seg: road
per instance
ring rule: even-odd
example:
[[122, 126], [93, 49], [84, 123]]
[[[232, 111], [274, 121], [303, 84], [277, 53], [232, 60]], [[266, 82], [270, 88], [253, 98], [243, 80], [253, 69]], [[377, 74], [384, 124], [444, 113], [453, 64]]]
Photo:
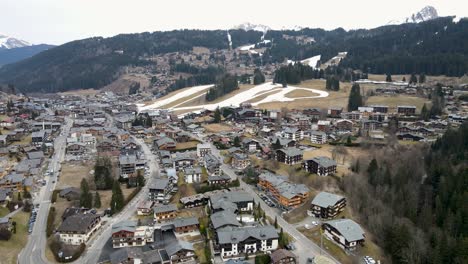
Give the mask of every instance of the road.
[[38, 264], [48, 263], [48, 262], [45, 256], [45, 249], [47, 245], [46, 230], [48, 214], [51, 204], [51, 196], [56, 184], [60, 168], [60, 164], [65, 158], [66, 137], [71, 127], [71, 121], [69, 118], [65, 118], [65, 124], [62, 126], [60, 135], [54, 139], [54, 154], [49, 163], [48, 171], [54, 170], [50, 176], [46, 176], [46, 185], [41, 188], [39, 193], [34, 200], [34, 204], [38, 204], [40, 205], [34, 225], [32, 233], [29, 236], [28, 242], [18, 256], [18, 262], [21, 264], [27, 264], [31, 263]]
[[133, 137], [138, 144], [140, 145], [142, 150], [146, 157], [150, 172], [146, 178], [146, 185], [130, 203], [126, 205], [122, 211], [106, 220], [108, 221], [102, 226], [98, 232], [88, 243], [87, 249], [79, 259], [74, 263], [82, 263], [93, 264], [97, 263], [101, 254], [103, 248], [111, 236], [111, 229], [113, 224], [124, 220], [128, 220], [136, 214], [137, 206], [138, 203], [147, 199], [148, 195], [148, 188], [152, 183], [154, 179], [158, 177], [159, 173], [159, 164], [155, 156], [145, 142], [140, 139]]
[[[292, 225], [285, 221], [277, 210], [268, 206], [257, 194], [254, 190], [254, 187], [243, 182], [239, 177], [240, 187], [254, 197], [255, 203], [259, 203], [267, 216], [271, 217], [273, 219], [277, 218], [279, 224], [285, 232], [292, 236], [296, 240], [294, 244], [297, 248], [294, 252], [299, 258], [299, 263], [306, 263], [308, 258], [322, 254], [334, 261], [336, 263], [341, 263], [325, 251], [321, 250], [319, 246], [305, 236]], [[221, 155], [220, 152], [214, 145], [197, 135], [192, 133], [191, 136], [203, 143], [211, 144], [211, 151], [222, 163], [224, 159]], [[223, 163], [221, 170], [233, 180], [238, 179], [237, 175], [229, 165]], [[172, 127], [176, 130], [178, 128]]]

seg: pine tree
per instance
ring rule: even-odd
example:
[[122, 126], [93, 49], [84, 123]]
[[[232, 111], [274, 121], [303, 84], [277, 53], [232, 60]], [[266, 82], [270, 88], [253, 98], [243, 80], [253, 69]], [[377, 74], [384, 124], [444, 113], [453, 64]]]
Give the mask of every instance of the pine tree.
[[109, 158], [107, 157], [97, 157], [96, 162], [94, 169], [94, 179], [96, 187], [99, 190], [107, 190], [112, 188], [113, 181], [112, 170], [112, 164]]
[[276, 141], [272, 146], [272, 148], [275, 150], [281, 149], [282, 147], [281, 143], [280, 142], [279, 138], [278, 137]]
[[150, 116], [148, 115], [146, 118], [146, 122], [145, 123], [146, 127], [150, 127], [151, 129], [152, 125], [152, 120]]
[[428, 109], [427, 108], [426, 104], [424, 104], [421, 110], [421, 116], [420, 114], [421, 119], [425, 120], [423, 121], [428, 121], [430, 116], [430, 113]]
[[390, 74], [387, 74], [386, 77], [386, 82], [392, 82], [392, 78]]
[[419, 76], [419, 83], [425, 83], [426, 81], [426, 75], [423, 73], [422, 72]]
[[257, 69], [254, 70], [254, 75], [253, 84], [256, 85], [260, 84], [265, 82], [265, 77], [261, 71], [261, 70], [257, 68]]
[[363, 100], [360, 92], [360, 88], [359, 84], [355, 83], [352, 87], [350, 93], [348, 103], [348, 111], [354, 111], [359, 109], [357, 108], [363, 105]]
[[216, 108], [214, 115], [214, 123], [220, 123], [221, 121], [221, 114], [219, 108], [220, 107]]
[[145, 185], [146, 181], [141, 171], [139, 170], [137, 173], [137, 183], [138, 187], [143, 187]]
[[417, 84], [418, 80], [415, 74], [414, 73], [412, 74], [411, 75], [410, 79], [409, 84]]
[[240, 147], [240, 139], [237, 135], [234, 139], [234, 146], [236, 147]]
[[112, 195], [110, 203], [111, 213], [114, 214], [120, 211], [124, 206], [124, 199], [123, 195], [119, 182], [114, 180], [112, 190]]
[[89, 186], [87, 180], [83, 178], [81, 181], [80, 186], [81, 190], [80, 197], [80, 206], [86, 208], [91, 208], [92, 206], [92, 194], [90, 193]]
[[98, 208], [97, 209], [101, 207], [101, 202], [100, 195], [96, 190], [94, 197], [94, 208]]
[[274, 224], [275, 228], [278, 228], [278, 221], [276, 215], [275, 218]]

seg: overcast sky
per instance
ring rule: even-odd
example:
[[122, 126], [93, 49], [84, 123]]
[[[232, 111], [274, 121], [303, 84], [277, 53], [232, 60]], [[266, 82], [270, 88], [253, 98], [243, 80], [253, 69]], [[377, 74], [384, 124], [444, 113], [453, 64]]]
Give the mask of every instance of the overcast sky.
[[389, 20], [402, 19], [428, 5], [434, 6], [441, 16], [455, 15], [464, 17], [468, 16], [468, 0], [352, 0], [289, 0], [285, 1], [273, 0], [238, 0], [232, 1], [212, 0], [55, 0], [0, 0], [0, 33], [22, 39], [34, 43], [60, 44], [73, 40], [96, 36], [108, 37], [122, 33], [129, 33], [187, 28], [212, 29], [226, 29], [244, 22], [248, 22], [267, 25], [273, 28], [291, 27], [296, 26], [331, 29], [342, 27], [346, 29], [371, 28], [386, 24]]

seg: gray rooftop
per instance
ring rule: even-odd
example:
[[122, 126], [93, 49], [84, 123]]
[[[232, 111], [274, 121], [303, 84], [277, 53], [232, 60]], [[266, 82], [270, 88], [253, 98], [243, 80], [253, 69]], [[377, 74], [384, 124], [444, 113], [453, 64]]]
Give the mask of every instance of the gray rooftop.
[[285, 154], [286, 155], [290, 157], [294, 156], [303, 155], [303, 151], [297, 148], [293, 147], [289, 147], [287, 148], [278, 150], [284, 152]]
[[331, 226], [337, 230], [348, 242], [360, 240], [364, 240], [364, 232], [360, 225], [350, 219], [338, 219], [336, 220], [332, 220], [325, 223]]
[[337, 165], [335, 161], [327, 157], [323, 156], [320, 156], [309, 159], [312, 160], [318, 164], [319, 166], [324, 167], [328, 167], [335, 166]]
[[222, 211], [214, 213], [210, 216], [211, 222], [212, 224], [214, 229], [217, 229], [221, 227], [230, 226], [241, 226], [237, 219], [237, 215], [235, 214], [231, 211]]
[[330, 207], [328, 206], [333, 206], [337, 203], [342, 199], [344, 198], [344, 197], [334, 194], [326, 192], [320, 192], [320, 193], [316, 195], [314, 199], [312, 200], [312, 204], [315, 205], [325, 208]]
[[162, 213], [176, 211], [178, 210], [175, 204], [169, 204], [167, 205], [160, 205], [153, 208], [153, 212], [156, 213]]

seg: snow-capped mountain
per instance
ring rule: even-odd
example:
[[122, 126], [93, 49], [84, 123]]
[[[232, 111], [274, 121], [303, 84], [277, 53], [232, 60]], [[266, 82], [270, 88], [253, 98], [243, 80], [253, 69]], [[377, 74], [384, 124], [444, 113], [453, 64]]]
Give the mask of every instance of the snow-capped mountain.
[[437, 10], [432, 6], [426, 6], [418, 12], [411, 15], [411, 16], [401, 20], [393, 20], [387, 23], [387, 25], [397, 25], [405, 23], [419, 23], [425, 21], [431, 20], [439, 17], [438, 14]]
[[265, 25], [258, 24], [254, 24], [247, 22], [245, 23], [243, 23], [237, 26], [233, 27], [233, 29], [241, 29], [247, 31], [251, 30], [263, 32], [266, 32], [271, 29], [271, 28]]
[[11, 49], [24, 47], [29, 46], [33, 45], [23, 40], [21, 40], [11, 37], [0, 34], [0, 49]]

